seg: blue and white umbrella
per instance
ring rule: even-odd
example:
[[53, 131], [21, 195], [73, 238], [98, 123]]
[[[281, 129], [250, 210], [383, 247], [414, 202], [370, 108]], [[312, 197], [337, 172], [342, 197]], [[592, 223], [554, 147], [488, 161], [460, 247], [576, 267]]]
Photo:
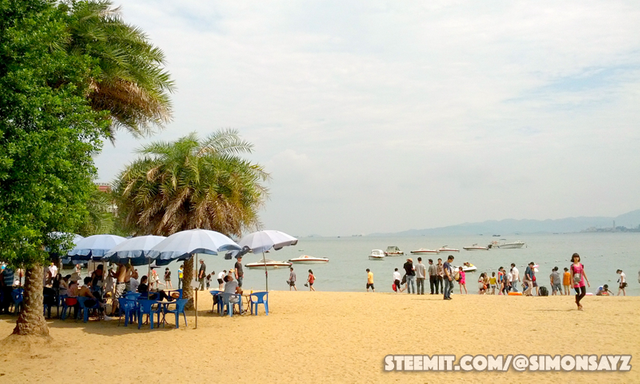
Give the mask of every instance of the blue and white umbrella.
[[167, 237], [161, 236], [147, 235], [149, 236], [140, 236], [127, 239], [117, 245], [104, 255], [103, 260], [118, 263], [126, 264], [130, 262], [134, 266], [146, 265], [150, 263], [149, 251], [155, 246], [165, 239]]
[[89, 260], [100, 261], [104, 255], [117, 245], [126, 240], [124, 237], [114, 235], [103, 234], [99, 235], [95, 235], [87, 237], [79, 241], [76, 246], [68, 254], [74, 262], [77, 261], [85, 261]]
[[240, 250], [240, 246], [227, 236], [215, 231], [199, 229], [180, 231], [168, 237], [151, 249], [148, 255], [151, 259], [155, 259], [158, 265], [162, 265], [173, 260], [187, 260], [194, 254], [198, 253], [216, 255], [221, 251]]
[[265, 277], [266, 283], [265, 288], [268, 292], [268, 272], [266, 266], [266, 261], [264, 253], [272, 248], [276, 250], [282, 249], [285, 246], [295, 245], [298, 243], [298, 239], [281, 231], [273, 230], [262, 230], [247, 235], [240, 240], [239, 245], [242, 247], [248, 247], [253, 254], [262, 253], [263, 257], [263, 262], [265, 265]]

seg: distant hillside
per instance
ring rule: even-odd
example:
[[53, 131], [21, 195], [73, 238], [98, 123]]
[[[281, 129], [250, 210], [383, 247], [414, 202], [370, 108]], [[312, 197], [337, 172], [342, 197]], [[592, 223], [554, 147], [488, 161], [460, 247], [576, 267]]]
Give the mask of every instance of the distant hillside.
[[475, 235], [480, 234], [489, 235], [496, 234], [505, 235], [519, 233], [566, 233], [579, 232], [593, 227], [600, 228], [612, 227], [615, 220], [615, 226], [624, 226], [630, 228], [636, 228], [640, 223], [640, 209], [614, 217], [578, 217], [550, 220], [533, 220], [525, 219], [521, 220], [507, 219], [498, 221], [494, 220], [477, 223], [466, 223], [444, 227], [425, 229], [415, 229], [394, 233], [376, 233], [368, 235], [370, 236], [412, 236], [435, 235]]

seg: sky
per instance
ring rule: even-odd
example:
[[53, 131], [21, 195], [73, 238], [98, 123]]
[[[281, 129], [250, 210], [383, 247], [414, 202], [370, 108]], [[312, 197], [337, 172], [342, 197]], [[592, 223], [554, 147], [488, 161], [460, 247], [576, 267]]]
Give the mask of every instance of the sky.
[[118, 130], [115, 146], [107, 142], [96, 160], [100, 182], [111, 182], [137, 156], [134, 150], [151, 141], [172, 141], [195, 131], [202, 137], [221, 129], [234, 128], [255, 147], [247, 159], [264, 166], [270, 174], [268, 199], [260, 214], [262, 229], [277, 229], [296, 236], [342, 236], [430, 228], [484, 220], [519, 219], [553, 219], [577, 216], [614, 216], [640, 208], [640, 107], [640, 3], [636, 1], [361, 1], [339, 0], [305, 1], [115, 0], [125, 21], [144, 29], [151, 42], [163, 50], [177, 89], [172, 96], [174, 120], [150, 138], [138, 139]]

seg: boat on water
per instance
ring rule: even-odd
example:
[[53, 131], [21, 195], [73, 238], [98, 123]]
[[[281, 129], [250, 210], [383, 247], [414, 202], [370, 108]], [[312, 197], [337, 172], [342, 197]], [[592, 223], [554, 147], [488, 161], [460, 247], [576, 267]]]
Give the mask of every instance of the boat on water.
[[480, 246], [476, 243], [471, 246], [466, 246], [462, 248], [467, 251], [485, 250], [489, 250], [489, 247], [487, 246]]
[[[462, 268], [465, 273], [470, 272], [475, 272], [477, 269], [478, 268], [474, 265], [468, 262], [464, 262], [462, 266]], [[459, 271], [459, 266], [453, 266], [453, 271], [454, 273], [458, 271]]]
[[326, 263], [330, 260], [329, 259], [324, 257], [316, 257], [308, 255], [301, 255], [301, 256], [289, 260], [289, 262], [296, 264], [317, 264]]
[[493, 241], [489, 246], [489, 248], [510, 249], [518, 249], [522, 248], [525, 244], [525, 242], [521, 241], [516, 241], [506, 242], [508, 241], [501, 242]]
[[437, 254], [440, 252], [437, 250], [421, 248], [419, 249], [410, 251], [411, 254]]
[[445, 245], [437, 250], [440, 252], [457, 252], [461, 251], [459, 249], [451, 248], [446, 245]]
[[387, 256], [393, 256], [404, 255], [404, 252], [401, 250], [396, 246], [388, 246], [385, 252], [383, 253]]
[[385, 256], [386, 257], [384, 252], [380, 249], [373, 249], [370, 254], [369, 257], [370, 260], [384, 260]]
[[245, 264], [245, 267], [252, 269], [259, 269], [257, 268], [264, 269], [271, 269], [286, 268], [291, 266], [292, 264], [291, 262], [281, 261], [277, 261], [270, 259], [258, 260], [260, 261]]

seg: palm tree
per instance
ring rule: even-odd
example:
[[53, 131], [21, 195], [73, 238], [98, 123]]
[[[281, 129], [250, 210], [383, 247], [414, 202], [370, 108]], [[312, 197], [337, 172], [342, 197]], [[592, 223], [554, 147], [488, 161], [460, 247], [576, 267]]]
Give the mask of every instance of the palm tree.
[[153, 126], [160, 127], [171, 120], [172, 110], [168, 92], [173, 92], [174, 84], [168, 72], [163, 69], [165, 59], [163, 51], [152, 45], [143, 31], [136, 27], [123, 22], [120, 16], [120, 7], [114, 8], [109, 0], [99, 1], [74, 1], [61, 5], [69, 14], [69, 28], [70, 36], [66, 50], [73, 54], [90, 56], [96, 60], [98, 69], [90, 78], [88, 99], [92, 108], [97, 111], [107, 111], [111, 124], [108, 135], [113, 142], [116, 128], [125, 128], [136, 136], [151, 134]]
[[[258, 210], [263, 204], [268, 192], [262, 184], [269, 176], [262, 167], [241, 158], [239, 154], [252, 152], [252, 144], [241, 140], [236, 130], [221, 130], [200, 141], [194, 132], [173, 143], [157, 142], [144, 147], [138, 152], [143, 156], [131, 164], [122, 172], [116, 184], [114, 193], [118, 202], [118, 215], [124, 226], [136, 234], [150, 234], [168, 236], [179, 231], [198, 228], [214, 230], [229, 235], [241, 235], [243, 230], [258, 225]], [[193, 277], [193, 259], [185, 261], [184, 280], [188, 285]], [[191, 300], [192, 291], [184, 290], [185, 296]]]

